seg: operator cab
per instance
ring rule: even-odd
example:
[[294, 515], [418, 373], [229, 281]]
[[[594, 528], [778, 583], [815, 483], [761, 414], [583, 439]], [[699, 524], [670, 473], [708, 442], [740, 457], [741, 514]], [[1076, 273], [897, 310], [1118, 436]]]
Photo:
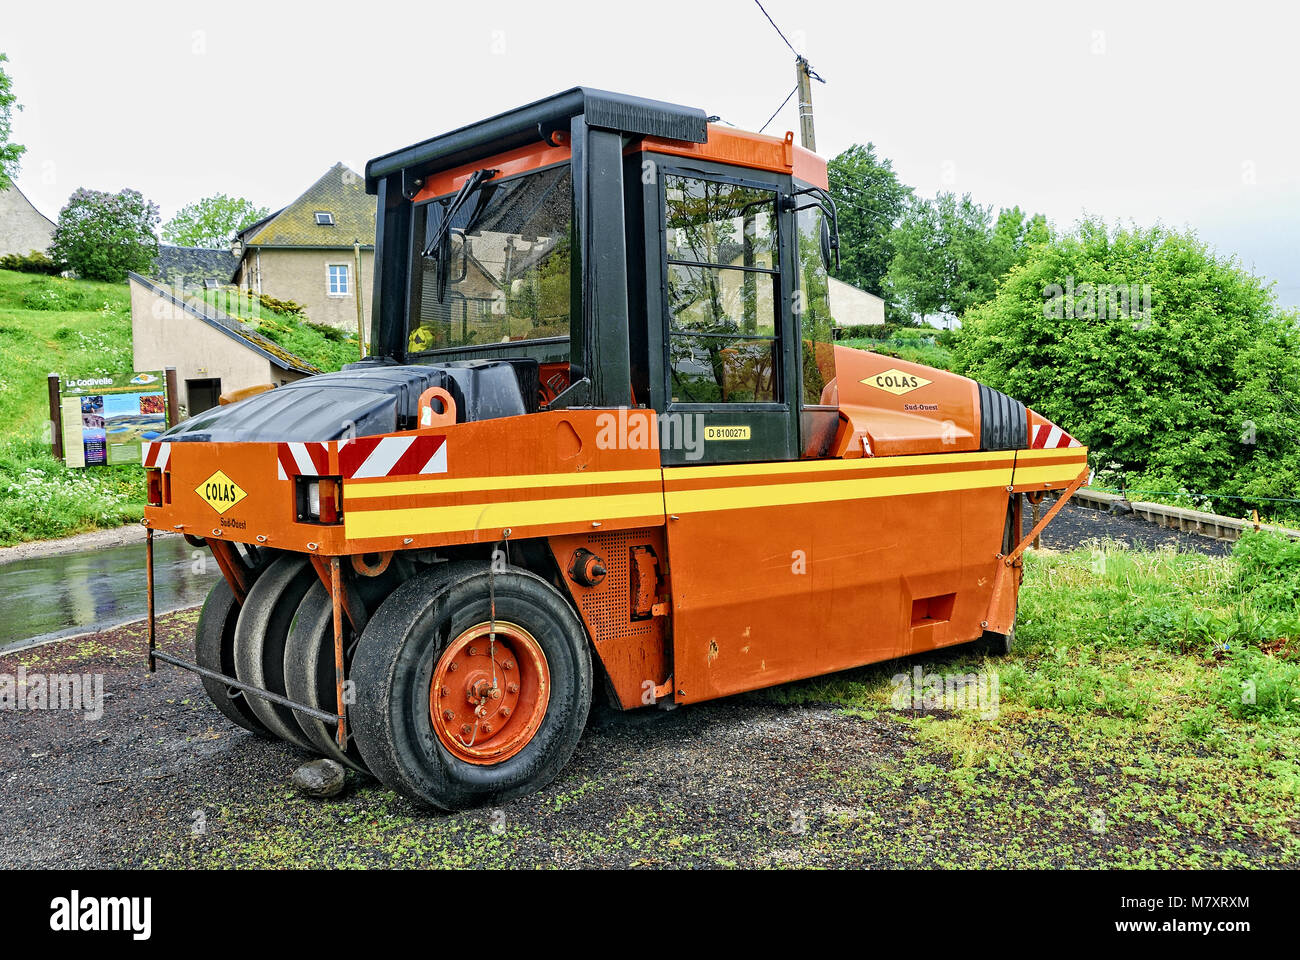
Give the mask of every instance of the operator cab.
[[644, 407], [658, 413], [663, 464], [783, 460], [829, 456], [839, 424], [826, 271], [837, 241], [824, 161], [791, 142], [710, 125], [700, 110], [579, 88], [376, 159], [367, 166], [367, 189], [379, 197], [372, 363], [435, 365], [508, 361], [518, 376], [527, 409]]

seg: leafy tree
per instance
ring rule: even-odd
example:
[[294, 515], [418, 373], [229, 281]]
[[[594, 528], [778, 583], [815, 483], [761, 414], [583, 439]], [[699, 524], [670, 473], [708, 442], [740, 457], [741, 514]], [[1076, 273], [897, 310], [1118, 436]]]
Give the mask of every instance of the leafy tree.
[[992, 238], [995, 255], [995, 267], [1000, 277], [1025, 258], [1027, 248], [1033, 245], [1048, 242], [1052, 236], [1050, 228], [1044, 216], [1040, 214], [1028, 216], [1017, 206], [1001, 210], [992, 230]]
[[67, 264], [84, 280], [121, 281], [128, 272], [150, 269], [157, 259], [158, 245], [154, 230], [159, 220], [158, 207], [144, 198], [137, 190], [124, 189], [114, 194], [79, 187], [72, 195], [60, 214], [49, 253], [53, 260]]
[[832, 159], [828, 165], [830, 191], [837, 204], [841, 245], [841, 263], [837, 278], [879, 296], [885, 296], [883, 282], [894, 252], [890, 233], [903, 214], [913, 189], [899, 182], [889, 159], [877, 157], [873, 143], [865, 146], [855, 144]]
[[991, 205], [986, 207], [973, 202], [969, 194], [960, 196], [944, 191], [931, 200], [918, 199], [911, 202], [891, 237], [895, 253], [887, 276], [888, 290], [901, 307], [914, 316], [943, 315], [960, 318], [971, 308], [993, 297], [999, 281], [1011, 267], [1022, 261], [1031, 247], [1050, 238], [1050, 229], [1043, 215], [1027, 216], [1017, 207], [1002, 210], [994, 222]]
[[26, 152], [26, 146], [10, 142], [12, 112], [23, 109], [12, 89], [12, 80], [2, 65], [8, 61], [8, 56], [0, 51], [0, 190], [7, 189], [18, 172], [22, 155]]
[[1300, 487], [1300, 332], [1295, 315], [1278, 311], [1270, 289], [1231, 260], [1218, 258], [1197, 236], [1156, 227], [1111, 230], [1096, 219], [1082, 221], [1072, 234], [1028, 247], [1024, 264], [1012, 268], [993, 299], [965, 313], [956, 364], [961, 372], [1021, 399], [1089, 446], [1099, 469], [1117, 462], [1130, 490], [1175, 493], [1181, 490], [1212, 495], [1198, 502], [1221, 512], [1242, 515], [1241, 496], [1267, 516], [1284, 512], [1272, 498], [1297, 498]]
[[238, 232], [268, 215], [270, 209], [256, 206], [242, 197], [230, 197], [222, 193], [196, 201], [181, 208], [176, 215], [163, 226], [162, 235], [166, 242], [181, 246], [216, 248], [226, 248]]

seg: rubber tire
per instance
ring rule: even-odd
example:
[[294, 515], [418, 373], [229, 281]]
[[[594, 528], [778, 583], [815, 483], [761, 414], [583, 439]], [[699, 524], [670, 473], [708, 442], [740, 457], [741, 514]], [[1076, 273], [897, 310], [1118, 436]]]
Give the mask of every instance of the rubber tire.
[[[198, 665], [231, 676], [235, 676], [234, 639], [240, 608], [228, 583], [222, 578], [215, 583], [204, 602], [195, 635], [195, 658]], [[214, 705], [227, 719], [260, 737], [271, 738], [272, 734], [254, 713], [243, 693], [219, 681], [203, 677], [202, 682], [205, 692]]]
[[[284, 677], [288, 698], [328, 711], [336, 710], [337, 702], [333, 634], [333, 604], [324, 583], [318, 582], [309, 589], [297, 609], [290, 628], [284, 651]], [[295, 713], [294, 720], [301, 731], [320, 753], [361, 772], [369, 773], [353, 738], [346, 751], [339, 750], [335, 726], [305, 714]], [[366, 609], [375, 610], [394, 585], [388, 578], [357, 578], [352, 584]], [[345, 624], [345, 645], [351, 647], [350, 626]]]
[[[287, 697], [284, 679], [284, 651], [291, 622], [303, 598], [313, 583], [319, 582], [314, 566], [303, 556], [286, 555], [272, 562], [262, 573], [249, 591], [236, 624], [234, 647], [235, 672], [239, 680]], [[247, 702], [259, 720], [272, 734], [293, 745], [315, 753], [316, 749], [300, 730], [290, 709], [261, 698], [247, 697]]]
[[429, 712], [429, 689], [434, 666], [446, 645], [464, 630], [489, 619], [489, 573], [478, 567], [434, 568], [407, 581], [384, 602], [363, 631], [352, 666], [357, 699], [352, 709], [354, 736], [368, 767], [382, 783], [418, 804], [450, 812], [500, 802], [541, 789], [553, 779], [572, 755], [585, 728], [592, 697], [592, 661], [586, 633], [573, 608], [554, 587], [529, 571], [515, 567], [495, 576], [496, 618], [517, 624], [532, 633], [546, 657], [551, 683], [549, 706], [536, 735], [519, 753], [495, 766], [470, 764], [452, 755], [434, 733]]

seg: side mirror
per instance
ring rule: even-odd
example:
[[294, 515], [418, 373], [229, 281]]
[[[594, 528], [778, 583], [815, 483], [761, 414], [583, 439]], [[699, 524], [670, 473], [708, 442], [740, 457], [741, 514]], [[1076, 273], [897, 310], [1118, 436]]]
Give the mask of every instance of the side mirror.
[[[782, 209], [794, 212], [812, 207], [819, 209], [823, 215], [820, 230], [820, 244], [822, 259], [827, 269], [838, 271], [840, 267], [838, 217], [835, 201], [828, 192], [816, 187], [806, 187], [785, 198], [782, 203]], [[813, 199], [801, 204], [797, 198], [808, 195]], [[832, 252], [835, 266], [831, 268]]]
[[823, 216], [820, 223], [820, 238], [821, 254], [823, 262], [828, 271], [832, 269], [832, 263], [833, 251], [836, 246], [832, 236], [828, 217]]

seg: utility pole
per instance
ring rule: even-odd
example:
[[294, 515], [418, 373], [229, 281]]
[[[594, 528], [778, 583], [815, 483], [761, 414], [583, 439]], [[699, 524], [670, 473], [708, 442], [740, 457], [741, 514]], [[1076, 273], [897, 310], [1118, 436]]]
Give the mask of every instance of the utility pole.
[[811, 89], [811, 76], [808, 61], [802, 55], [797, 55], [796, 64], [796, 70], [798, 90], [798, 103], [801, 143], [804, 148], [812, 152], [816, 152], [813, 115], [813, 107]]
[[364, 319], [364, 310], [362, 300], [362, 277], [361, 272], [362, 264], [359, 238], [354, 238], [354, 271], [355, 275], [354, 294], [356, 305], [359, 348], [360, 359], [364, 360], [366, 356], [366, 351]]

